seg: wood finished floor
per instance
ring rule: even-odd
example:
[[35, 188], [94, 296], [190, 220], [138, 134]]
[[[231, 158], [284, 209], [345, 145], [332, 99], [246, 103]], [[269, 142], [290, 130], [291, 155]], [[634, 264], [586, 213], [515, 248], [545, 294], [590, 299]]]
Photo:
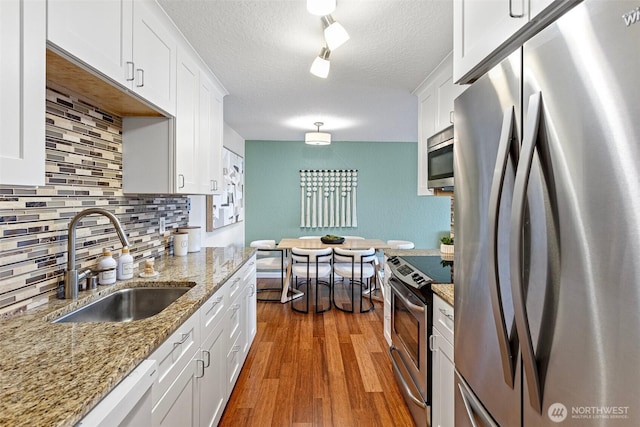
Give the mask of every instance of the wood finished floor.
[[402, 426], [415, 426], [394, 379], [383, 333], [383, 304], [376, 301], [374, 312], [351, 314], [334, 309], [322, 314], [300, 314], [292, 311], [290, 305], [271, 302], [258, 302], [257, 314], [258, 330], [244, 366], [221, 420], [220, 426]]

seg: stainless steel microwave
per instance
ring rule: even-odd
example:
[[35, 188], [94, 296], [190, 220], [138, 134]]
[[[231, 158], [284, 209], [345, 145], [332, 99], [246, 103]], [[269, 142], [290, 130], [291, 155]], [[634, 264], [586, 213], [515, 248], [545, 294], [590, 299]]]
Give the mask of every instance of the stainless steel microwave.
[[451, 189], [454, 185], [453, 156], [453, 144], [454, 140], [453, 125], [452, 125], [428, 138], [427, 141], [427, 153], [428, 187], [442, 189], [442, 188]]

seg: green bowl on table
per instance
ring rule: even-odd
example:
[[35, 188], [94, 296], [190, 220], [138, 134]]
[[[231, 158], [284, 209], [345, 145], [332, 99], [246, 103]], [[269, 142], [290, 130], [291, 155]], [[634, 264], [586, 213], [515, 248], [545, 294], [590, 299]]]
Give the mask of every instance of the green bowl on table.
[[340, 236], [332, 235], [326, 235], [321, 237], [321, 241], [326, 244], [340, 244], [344, 242], [345, 238]]

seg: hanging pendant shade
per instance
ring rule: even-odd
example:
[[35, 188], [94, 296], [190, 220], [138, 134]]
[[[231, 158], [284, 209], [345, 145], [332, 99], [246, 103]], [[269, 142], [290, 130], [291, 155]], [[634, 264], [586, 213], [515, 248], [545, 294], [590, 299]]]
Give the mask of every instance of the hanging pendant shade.
[[331, 134], [324, 132], [320, 132], [319, 127], [323, 125], [323, 122], [315, 122], [314, 124], [317, 128], [317, 132], [307, 132], [305, 135], [305, 144], [312, 145], [327, 145], [331, 144]]

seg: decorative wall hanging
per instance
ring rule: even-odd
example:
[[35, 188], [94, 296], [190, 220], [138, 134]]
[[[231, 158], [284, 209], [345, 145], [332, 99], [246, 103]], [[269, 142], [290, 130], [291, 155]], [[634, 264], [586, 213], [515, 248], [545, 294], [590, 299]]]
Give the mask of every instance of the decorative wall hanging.
[[357, 227], [357, 170], [300, 170], [301, 207], [300, 228], [314, 228]]
[[223, 147], [223, 178], [221, 194], [206, 197], [206, 231], [210, 232], [216, 229], [236, 223], [244, 220], [244, 200], [243, 196], [244, 184], [244, 158]]

